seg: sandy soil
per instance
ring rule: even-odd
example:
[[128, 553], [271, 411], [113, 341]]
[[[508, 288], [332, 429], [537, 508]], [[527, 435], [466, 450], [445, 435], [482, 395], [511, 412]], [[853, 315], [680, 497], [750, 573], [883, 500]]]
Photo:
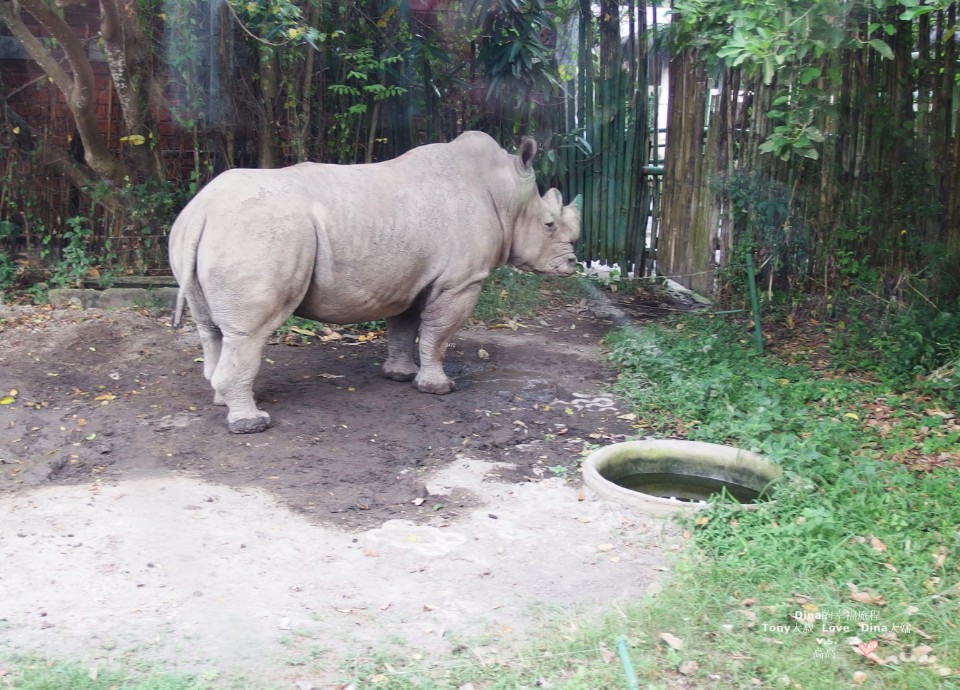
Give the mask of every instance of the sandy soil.
[[148, 661], [173, 669], [246, 677], [280, 687], [335, 687], [339, 665], [380, 649], [408, 655], [449, 655], [484, 644], [501, 650], [521, 643], [555, 612], [589, 611], [643, 595], [665, 570], [671, 531], [662, 520], [598, 500], [580, 488], [576, 467], [585, 449], [635, 434], [622, 403], [609, 390], [612, 372], [603, 360], [598, 341], [611, 325], [611, 313], [586, 302], [556, 307], [514, 329], [474, 326], [463, 330], [449, 349], [447, 368], [459, 391], [435, 397], [378, 376], [385, 341], [269, 345], [255, 390], [276, 425], [260, 435], [231, 436], [201, 372], [195, 333], [170, 329], [167, 316], [129, 310], [110, 312], [0, 306], [0, 397], [15, 391], [0, 412], [0, 656], [18, 653], [77, 659], [92, 665]]

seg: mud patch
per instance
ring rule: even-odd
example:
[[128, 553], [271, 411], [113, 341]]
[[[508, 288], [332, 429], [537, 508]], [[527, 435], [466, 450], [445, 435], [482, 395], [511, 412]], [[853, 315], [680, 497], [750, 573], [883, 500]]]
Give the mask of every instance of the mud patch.
[[[601, 361], [598, 342], [610, 324], [580, 307], [555, 309], [515, 330], [475, 327], [462, 330], [448, 351], [447, 366], [459, 389], [446, 397], [421, 394], [410, 384], [389, 381], [378, 374], [386, 349], [386, 342], [268, 345], [255, 391], [262, 407], [270, 413], [275, 425], [265, 433], [238, 437], [226, 432], [223, 409], [212, 405], [212, 393], [202, 375], [201, 353], [194, 332], [171, 330], [166, 316], [158, 318], [133, 311], [115, 312], [6, 308], [0, 369], [4, 387], [17, 390], [16, 402], [0, 409], [0, 490], [47, 484], [111, 480], [163, 471], [185, 472], [204, 480], [236, 487], [261, 486], [313, 520], [350, 527], [377, 524], [388, 518], [419, 519], [435, 508], [412, 503], [426, 496], [424, 477], [448, 464], [458, 453], [469, 452], [474, 458], [513, 463], [518, 476], [536, 479], [576, 468], [584, 447], [633, 432], [619, 416], [627, 410], [606, 389], [614, 373]], [[462, 494], [442, 502], [451, 516], [472, 503]]]

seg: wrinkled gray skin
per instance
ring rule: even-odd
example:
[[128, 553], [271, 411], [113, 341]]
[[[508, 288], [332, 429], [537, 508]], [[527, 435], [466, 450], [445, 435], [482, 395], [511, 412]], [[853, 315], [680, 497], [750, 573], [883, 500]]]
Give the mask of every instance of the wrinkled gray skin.
[[[386, 318], [388, 335], [388, 356], [381, 373], [399, 382], [414, 379], [420, 391], [444, 395], [455, 388], [443, 369], [444, 347], [473, 311], [484, 279], [493, 268], [506, 264], [545, 275], [570, 275], [576, 269], [573, 245], [579, 235], [580, 213], [575, 203], [563, 208], [559, 191], [552, 189], [540, 197], [531, 166], [537, 149], [534, 141], [525, 139], [517, 156], [506, 153], [488, 135], [469, 131], [450, 143], [421, 146], [394, 160], [374, 164], [345, 166], [305, 163], [279, 170], [233, 169], [218, 176], [188, 204], [173, 225], [170, 237], [170, 263], [180, 287], [173, 325], [179, 325], [186, 299], [198, 328], [204, 356], [204, 374], [215, 390], [214, 403], [228, 406], [228, 427], [234, 433], [260, 432], [270, 425], [270, 415], [256, 407], [252, 391], [266, 340], [291, 314], [327, 323], [349, 324]], [[413, 359], [419, 333], [419, 366]]]

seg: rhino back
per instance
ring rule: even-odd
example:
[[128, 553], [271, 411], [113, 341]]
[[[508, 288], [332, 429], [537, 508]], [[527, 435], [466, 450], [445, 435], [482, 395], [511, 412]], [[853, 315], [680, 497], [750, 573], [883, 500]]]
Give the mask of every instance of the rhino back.
[[[197, 269], [202, 282], [221, 284], [225, 292], [259, 293], [306, 291], [297, 313], [320, 321], [350, 323], [381, 318], [403, 312], [428, 289], [456, 289], [479, 281], [509, 256], [510, 229], [520, 205], [536, 191], [535, 180], [519, 175], [515, 160], [486, 135], [467, 132], [452, 143], [421, 146], [395, 159], [381, 163], [347, 166], [307, 163], [276, 170], [235, 169], [219, 175], [191, 203], [191, 216], [202, 215], [205, 222]], [[306, 260], [313, 264], [308, 279], [300, 269]]]
[[311, 213], [318, 231], [317, 258], [312, 284], [298, 313], [324, 321], [351, 322], [391, 316], [404, 311], [429, 289], [451, 290], [482, 281], [492, 268], [505, 262], [509, 252], [509, 239], [503, 226], [512, 223], [518, 198], [536, 192], [535, 181], [526, 186], [519, 184], [511, 158], [486, 136], [466, 141], [420, 147], [394, 160], [370, 165], [344, 166], [305, 164], [292, 170], [303, 169], [305, 189], [315, 190]]

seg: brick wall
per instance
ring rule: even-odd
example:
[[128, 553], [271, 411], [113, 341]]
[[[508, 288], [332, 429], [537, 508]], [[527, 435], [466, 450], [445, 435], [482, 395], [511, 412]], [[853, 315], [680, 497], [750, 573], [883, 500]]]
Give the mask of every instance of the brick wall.
[[[38, 65], [28, 58], [19, 44], [3, 27], [0, 31], [0, 97], [5, 98], [12, 110], [25, 119], [38, 134], [43, 133], [55, 144], [68, 149], [79, 158], [81, 150], [74, 141], [76, 127], [64, 96]], [[100, 130], [105, 136], [111, 150], [120, 153], [124, 144], [120, 139], [126, 135], [120, 103], [110, 75], [108, 66], [98, 48], [100, 22], [98, 2], [92, 1], [85, 4], [69, 6], [65, 11], [65, 18], [86, 47], [95, 73], [97, 118]], [[192, 167], [192, 141], [168, 111], [154, 113], [157, 123], [156, 135], [171, 178], [178, 179]], [[34, 35], [43, 36], [42, 31], [34, 23], [27, 23]]]

